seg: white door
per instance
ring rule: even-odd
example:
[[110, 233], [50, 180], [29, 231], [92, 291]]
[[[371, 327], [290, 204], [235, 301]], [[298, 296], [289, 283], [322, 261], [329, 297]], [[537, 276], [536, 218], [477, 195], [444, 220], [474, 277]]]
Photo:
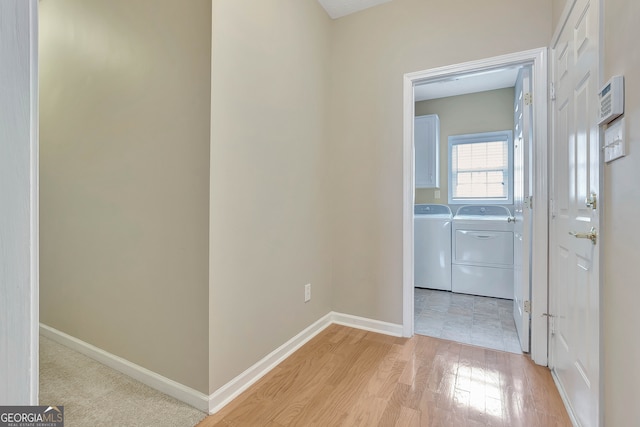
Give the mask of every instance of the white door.
[[530, 271], [531, 241], [531, 211], [530, 204], [532, 192], [530, 175], [532, 171], [531, 167], [532, 115], [531, 100], [532, 92], [530, 67], [523, 67], [519, 73], [515, 90], [514, 113], [514, 215], [515, 219], [514, 230], [514, 296], [513, 315], [522, 350], [528, 353], [530, 341], [530, 309], [525, 309], [525, 303], [531, 301], [530, 292], [531, 288]]
[[573, 9], [553, 48], [552, 64], [555, 95], [553, 106], [553, 160], [551, 198], [550, 245], [550, 328], [550, 366], [568, 403], [569, 408], [581, 426], [598, 426], [600, 417], [599, 402], [600, 375], [599, 366], [599, 262], [600, 240], [588, 238], [591, 229], [599, 230], [599, 205], [589, 200], [599, 196], [599, 129], [597, 123], [597, 94], [599, 87], [599, 24], [600, 4], [599, 0], [573, 0]]

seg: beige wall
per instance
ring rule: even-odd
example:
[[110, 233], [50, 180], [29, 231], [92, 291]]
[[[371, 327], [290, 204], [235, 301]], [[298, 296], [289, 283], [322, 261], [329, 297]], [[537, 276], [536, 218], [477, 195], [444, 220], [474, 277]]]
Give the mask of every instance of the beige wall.
[[439, 118], [440, 130], [439, 160], [440, 164], [440, 198], [435, 197], [435, 189], [415, 189], [415, 203], [433, 203], [448, 204], [448, 136], [456, 135], [508, 130], [513, 129], [514, 117], [514, 88], [501, 89], [438, 99], [415, 102], [415, 116], [437, 114]]
[[40, 2], [40, 124], [40, 233], [41, 243], [40, 300], [41, 322], [202, 392], [208, 392], [208, 231], [210, 62], [210, 0], [159, 0], [149, 1], [107, 0], [58, 0]]
[[396, 323], [402, 323], [402, 187], [403, 177], [402, 154], [403, 74], [411, 72], [535, 48], [547, 46], [551, 37], [552, 12], [550, 0], [527, 2], [500, 0], [485, 2], [471, 2], [464, 0], [429, 2], [421, 0], [396, 0], [337, 20], [334, 27], [331, 96], [330, 134], [331, 194], [333, 276], [333, 308], [338, 311]]
[[612, 75], [621, 74], [625, 75], [625, 114], [628, 155], [604, 166], [604, 186], [601, 191], [604, 197], [604, 228], [602, 232], [604, 256], [604, 279], [601, 285], [604, 307], [603, 317], [604, 327], [604, 410], [606, 426], [640, 425], [640, 409], [637, 390], [640, 383], [640, 343], [637, 326], [640, 322], [640, 314], [636, 303], [640, 298], [640, 291], [637, 266], [640, 259], [640, 228], [637, 224], [640, 211], [640, 100], [640, 58], [637, 45], [640, 35], [637, 19], [640, 14], [640, 2], [633, 0], [605, 0], [604, 4], [605, 46], [605, 63], [603, 80], [608, 80]]
[[[326, 185], [326, 114], [331, 20], [315, 0], [213, 0], [213, 50], [211, 166], [210, 389], [215, 390], [281, 345], [331, 310], [331, 279], [328, 252], [328, 233]], [[304, 304], [304, 286], [307, 282], [312, 284], [312, 300]]]

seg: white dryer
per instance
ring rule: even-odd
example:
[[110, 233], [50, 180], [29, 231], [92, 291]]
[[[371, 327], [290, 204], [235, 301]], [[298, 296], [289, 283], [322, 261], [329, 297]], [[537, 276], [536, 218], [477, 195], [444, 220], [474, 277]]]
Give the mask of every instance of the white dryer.
[[513, 299], [513, 288], [514, 276], [513, 267], [514, 261], [513, 218], [510, 212], [506, 207], [489, 205], [490, 206], [473, 205], [460, 207], [453, 219], [452, 232], [452, 292], [495, 297], [509, 299]]
[[414, 208], [414, 287], [451, 291], [451, 234], [452, 212], [448, 206], [436, 204], [417, 204]]

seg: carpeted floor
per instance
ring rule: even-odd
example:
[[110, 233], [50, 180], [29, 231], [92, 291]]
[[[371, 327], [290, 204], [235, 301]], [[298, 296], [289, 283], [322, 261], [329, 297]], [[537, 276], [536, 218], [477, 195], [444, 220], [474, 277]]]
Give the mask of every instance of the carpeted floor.
[[201, 421], [206, 414], [169, 396], [161, 393], [131, 378], [42, 336], [40, 336], [40, 405], [64, 405], [65, 419], [65, 427], [97, 427], [104, 426], [149, 427], [192, 427]]

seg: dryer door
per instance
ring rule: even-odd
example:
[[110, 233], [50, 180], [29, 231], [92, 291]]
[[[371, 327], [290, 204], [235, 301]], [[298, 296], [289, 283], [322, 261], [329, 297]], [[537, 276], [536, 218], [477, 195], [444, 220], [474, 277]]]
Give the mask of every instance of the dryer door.
[[455, 259], [454, 263], [463, 264], [505, 266], [509, 267], [513, 265], [513, 233], [504, 231], [455, 230]]

